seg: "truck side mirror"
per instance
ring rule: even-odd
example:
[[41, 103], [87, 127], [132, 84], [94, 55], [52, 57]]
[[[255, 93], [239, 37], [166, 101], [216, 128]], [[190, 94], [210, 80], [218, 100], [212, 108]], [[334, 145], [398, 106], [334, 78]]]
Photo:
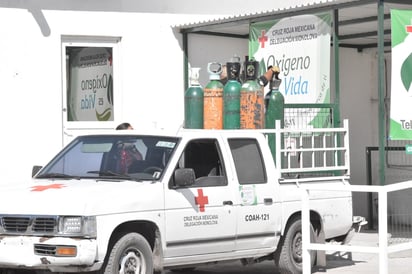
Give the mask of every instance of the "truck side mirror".
[[32, 167], [32, 177], [33, 177], [39, 172], [42, 167], [43, 166], [38, 166], [36, 165]]
[[179, 168], [174, 171], [174, 178], [175, 186], [181, 187], [185, 187], [189, 186], [194, 185], [195, 181], [195, 174], [193, 169], [191, 168]]

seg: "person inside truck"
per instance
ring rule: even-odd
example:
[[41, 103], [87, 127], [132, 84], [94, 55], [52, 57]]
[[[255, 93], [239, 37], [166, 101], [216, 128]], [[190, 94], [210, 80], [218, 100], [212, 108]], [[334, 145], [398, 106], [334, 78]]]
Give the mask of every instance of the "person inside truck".
[[132, 166], [136, 165], [135, 164], [143, 159], [141, 154], [137, 149], [135, 145], [130, 143], [121, 143], [123, 144], [119, 144], [118, 150], [120, 162], [119, 163], [119, 167], [121, 172], [124, 173], [129, 173]]
[[[120, 160], [119, 164], [119, 168], [122, 173], [129, 173], [131, 168], [137, 163], [142, 160], [143, 160], [142, 154], [138, 151], [134, 143], [123, 143], [119, 145], [118, 150], [119, 158]], [[133, 130], [133, 128], [131, 124], [127, 122], [126, 122], [119, 124], [116, 128], [116, 130]]]

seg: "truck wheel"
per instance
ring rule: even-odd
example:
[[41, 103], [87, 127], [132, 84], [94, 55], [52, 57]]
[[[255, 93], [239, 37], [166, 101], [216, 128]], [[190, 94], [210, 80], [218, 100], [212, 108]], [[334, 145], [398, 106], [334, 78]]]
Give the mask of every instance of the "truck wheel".
[[[279, 272], [282, 274], [291, 274], [302, 273], [302, 239], [301, 218], [295, 218], [288, 227], [285, 236], [281, 238], [278, 248], [275, 253], [275, 262], [278, 267]], [[316, 255], [316, 251], [311, 251], [311, 265], [314, 266]], [[315, 238], [315, 233], [311, 224], [310, 237], [312, 243]]]
[[110, 252], [107, 262], [102, 273], [107, 274], [127, 274], [131, 273], [138, 274], [153, 274], [153, 264], [152, 251], [146, 239], [141, 235], [137, 233], [130, 233], [121, 237], [115, 244]]

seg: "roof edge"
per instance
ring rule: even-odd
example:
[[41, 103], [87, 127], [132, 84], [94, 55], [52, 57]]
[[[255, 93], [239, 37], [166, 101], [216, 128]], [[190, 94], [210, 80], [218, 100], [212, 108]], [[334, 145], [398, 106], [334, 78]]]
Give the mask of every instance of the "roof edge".
[[324, 0], [317, 3], [309, 3], [287, 8], [275, 9], [253, 13], [236, 15], [216, 19], [172, 26], [173, 28], [177, 29], [182, 33], [188, 33], [206, 31], [210, 31], [215, 27], [221, 27], [222, 25], [231, 26], [240, 23], [252, 23], [299, 15], [311, 13], [318, 13], [343, 8], [369, 4], [378, 2], [378, 0]]

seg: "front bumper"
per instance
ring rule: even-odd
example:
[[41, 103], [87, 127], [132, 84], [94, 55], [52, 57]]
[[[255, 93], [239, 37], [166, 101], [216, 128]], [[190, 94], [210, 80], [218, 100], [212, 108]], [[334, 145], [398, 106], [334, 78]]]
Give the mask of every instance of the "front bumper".
[[[14, 236], [0, 236], [0, 268], [25, 269], [31, 269], [46, 270], [62, 272], [80, 272], [84, 271], [95, 270], [99, 268], [101, 263], [97, 262], [97, 243], [95, 239], [87, 239], [56, 237]], [[54, 250], [67, 246], [76, 250], [76, 255], [59, 255], [55, 254]]]

